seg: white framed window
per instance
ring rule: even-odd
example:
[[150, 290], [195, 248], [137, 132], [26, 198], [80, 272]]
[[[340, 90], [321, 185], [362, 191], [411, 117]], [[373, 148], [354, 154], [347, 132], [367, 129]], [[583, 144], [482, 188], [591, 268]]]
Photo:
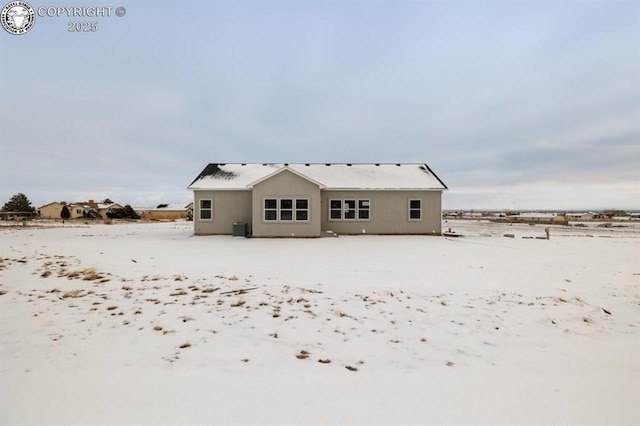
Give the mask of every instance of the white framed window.
[[280, 221], [292, 221], [293, 219], [293, 199], [280, 199]]
[[264, 221], [269, 222], [279, 221], [282, 222], [288, 222], [292, 221], [299, 222], [309, 221], [309, 199], [281, 198], [264, 198]]
[[278, 211], [278, 199], [264, 199], [264, 221], [277, 221]]
[[358, 219], [361, 220], [369, 220], [370, 216], [370, 200], [358, 200]]
[[309, 221], [309, 199], [296, 199], [295, 204], [295, 221]]
[[212, 211], [212, 200], [210, 199], [202, 199], [200, 200], [199, 201], [199, 219], [202, 220], [212, 220], [213, 218]]
[[356, 218], [356, 200], [344, 200], [343, 203], [343, 219], [346, 220], [355, 220]]
[[333, 199], [329, 201], [329, 220], [358, 220], [365, 221], [370, 219], [370, 200], [366, 199], [357, 200], [355, 199]]
[[410, 199], [409, 202], [409, 217], [408, 215], [409, 220], [414, 221], [422, 220], [422, 200], [420, 199]]
[[332, 220], [341, 220], [342, 218], [342, 200], [330, 200], [330, 214], [329, 218]]

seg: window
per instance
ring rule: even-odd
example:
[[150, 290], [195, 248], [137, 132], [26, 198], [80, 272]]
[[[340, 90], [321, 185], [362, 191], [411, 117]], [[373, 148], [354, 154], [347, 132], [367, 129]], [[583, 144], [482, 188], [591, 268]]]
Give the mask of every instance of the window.
[[347, 219], [356, 219], [356, 201], [354, 200], [344, 200], [344, 214], [343, 218], [346, 220]]
[[409, 201], [409, 220], [421, 220], [422, 218], [422, 200], [418, 199], [412, 199], [410, 200]]
[[277, 219], [277, 199], [265, 199], [264, 202], [264, 217], [265, 221], [276, 221]]
[[291, 199], [281, 199], [280, 202], [280, 220], [283, 221], [289, 221], [293, 220], [293, 200]]
[[346, 200], [330, 200], [329, 205], [330, 205], [329, 220], [370, 220], [370, 200], [358, 200], [348, 199]]
[[309, 216], [309, 204], [307, 199], [297, 199], [295, 208], [296, 212], [296, 221], [307, 221]]
[[342, 200], [330, 200], [330, 219], [338, 220], [342, 219]]
[[369, 215], [370, 201], [368, 200], [359, 200], [358, 203], [358, 219], [361, 220], [367, 220], [369, 219]]
[[264, 200], [264, 221], [309, 221], [309, 199], [299, 199], [283, 198], [281, 199], [272, 198]]
[[212, 220], [212, 200], [208, 199], [203, 199], [199, 201], [199, 218], [202, 220]]

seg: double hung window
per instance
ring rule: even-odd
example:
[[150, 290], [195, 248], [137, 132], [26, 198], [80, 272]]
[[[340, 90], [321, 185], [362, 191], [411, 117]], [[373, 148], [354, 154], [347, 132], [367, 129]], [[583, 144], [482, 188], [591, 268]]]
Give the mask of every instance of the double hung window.
[[294, 221], [309, 221], [309, 199], [281, 198], [264, 198], [264, 221], [281, 221], [285, 222]]

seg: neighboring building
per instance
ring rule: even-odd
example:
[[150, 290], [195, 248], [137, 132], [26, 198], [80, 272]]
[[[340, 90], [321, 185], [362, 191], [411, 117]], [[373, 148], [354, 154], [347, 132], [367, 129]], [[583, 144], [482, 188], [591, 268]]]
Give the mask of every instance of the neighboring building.
[[181, 203], [161, 204], [154, 208], [143, 208], [135, 209], [142, 219], [153, 220], [172, 220], [181, 219], [193, 216], [193, 202], [179, 202]]
[[544, 224], [567, 225], [567, 220], [564, 215], [560, 215], [556, 213], [540, 213], [534, 212], [532, 213], [523, 213], [511, 215], [507, 215], [507, 221], [517, 223], [524, 223], [535, 224], [537, 223]]
[[208, 164], [188, 188], [194, 191], [194, 231], [196, 235], [236, 234], [234, 224], [244, 223], [254, 237], [318, 237], [327, 233], [346, 234], [400, 234], [441, 235], [441, 195], [447, 187], [426, 164], [309, 164]]
[[93, 199], [86, 202], [76, 202], [72, 203], [60, 202], [53, 202], [45, 205], [39, 208], [40, 214], [40, 218], [45, 219], [61, 219], [61, 213], [63, 206], [67, 205], [70, 215], [70, 219], [79, 219], [86, 218], [88, 213], [92, 218], [106, 218], [106, 212], [111, 208], [122, 208], [122, 206], [116, 203], [107, 204], [103, 203], [95, 203]]
[[583, 212], [585, 213], [566, 213], [565, 216], [568, 222], [569, 221], [586, 221], [593, 220], [595, 215], [595, 213], [587, 212]]
[[59, 202], [53, 202], [42, 206], [38, 209], [40, 214], [40, 218], [45, 219], [60, 219], [61, 217], [62, 208], [67, 203]]
[[117, 203], [92, 203], [95, 204], [91, 207], [97, 211], [101, 218], [105, 219], [109, 216], [107, 216], [107, 212], [111, 209], [123, 209], [124, 207]]

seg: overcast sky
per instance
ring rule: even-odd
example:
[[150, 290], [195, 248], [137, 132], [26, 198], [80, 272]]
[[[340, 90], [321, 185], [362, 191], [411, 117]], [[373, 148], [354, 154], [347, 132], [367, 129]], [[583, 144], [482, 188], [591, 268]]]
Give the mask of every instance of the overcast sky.
[[[451, 189], [443, 196], [443, 208], [581, 209], [640, 208], [640, 1], [300, 1], [67, 1], [28, 0], [34, 9], [46, 6], [124, 6], [127, 15], [98, 18], [38, 17], [30, 32], [17, 36], [0, 29], [0, 203], [23, 191], [37, 207], [50, 202], [110, 198], [124, 205], [143, 206], [191, 199], [186, 187], [209, 162], [426, 162]], [[98, 31], [90, 33], [68, 32], [69, 21], [98, 21]]]

